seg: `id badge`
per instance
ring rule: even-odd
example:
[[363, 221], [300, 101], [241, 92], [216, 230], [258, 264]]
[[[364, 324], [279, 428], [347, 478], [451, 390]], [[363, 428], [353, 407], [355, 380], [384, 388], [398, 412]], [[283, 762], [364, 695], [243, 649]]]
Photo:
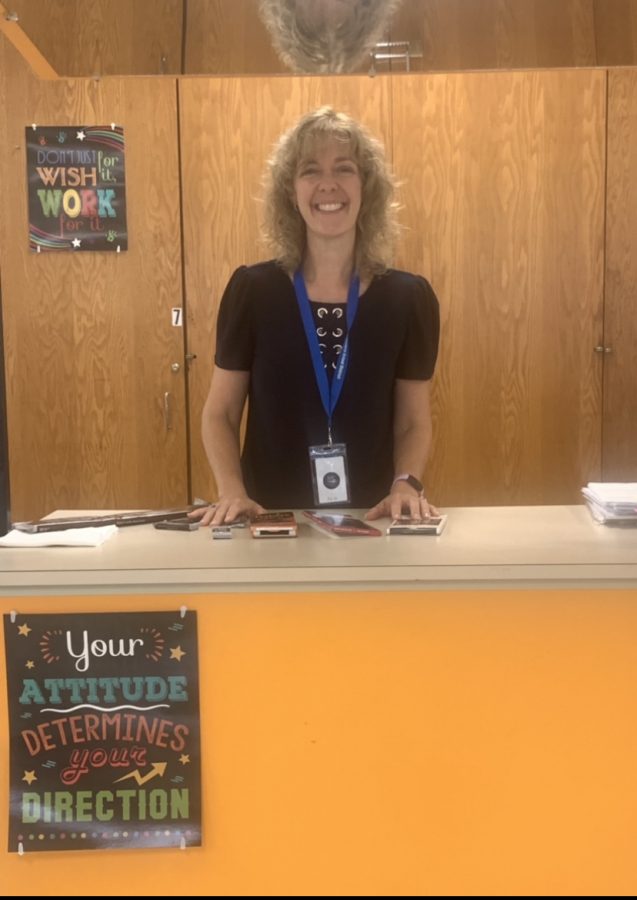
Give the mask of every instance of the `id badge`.
[[341, 505], [349, 502], [350, 498], [349, 480], [347, 469], [347, 453], [345, 444], [338, 444], [309, 446], [309, 453], [312, 475], [314, 498], [316, 505]]

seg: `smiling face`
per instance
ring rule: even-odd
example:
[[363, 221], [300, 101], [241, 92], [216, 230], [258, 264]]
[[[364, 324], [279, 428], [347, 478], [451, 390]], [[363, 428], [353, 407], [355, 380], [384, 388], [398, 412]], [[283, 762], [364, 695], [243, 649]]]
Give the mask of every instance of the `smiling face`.
[[307, 226], [308, 236], [328, 238], [354, 237], [357, 220], [361, 205], [362, 185], [358, 166], [347, 143], [330, 137], [313, 145], [311, 151], [300, 160], [294, 180], [294, 192], [296, 205]]

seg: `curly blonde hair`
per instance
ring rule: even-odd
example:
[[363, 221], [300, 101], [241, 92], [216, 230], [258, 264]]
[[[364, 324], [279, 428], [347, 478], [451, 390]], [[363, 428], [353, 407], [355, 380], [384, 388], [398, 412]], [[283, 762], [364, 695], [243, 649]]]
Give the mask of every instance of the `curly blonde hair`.
[[388, 27], [390, 19], [403, 0], [352, 0], [343, 6], [342, 14], [334, 16], [333, 11], [321, 6], [321, 0], [259, 0], [259, 13], [271, 36], [276, 51], [285, 64], [294, 71], [309, 73], [334, 73], [351, 72], [358, 67], [366, 53], [370, 52]]
[[329, 139], [345, 142], [357, 165], [361, 179], [361, 204], [356, 226], [355, 264], [357, 272], [364, 278], [383, 273], [389, 265], [398, 229], [395, 213], [397, 204], [393, 202], [395, 180], [387, 165], [382, 144], [360, 124], [348, 115], [325, 106], [306, 114], [279, 139], [269, 160], [265, 182], [263, 220], [265, 239], [280, 264], [289, 272], [294, 272], [301, 264], [306, 248], [306, 225], [295, 203], [294, 181], [299, 165], [320, 142]]

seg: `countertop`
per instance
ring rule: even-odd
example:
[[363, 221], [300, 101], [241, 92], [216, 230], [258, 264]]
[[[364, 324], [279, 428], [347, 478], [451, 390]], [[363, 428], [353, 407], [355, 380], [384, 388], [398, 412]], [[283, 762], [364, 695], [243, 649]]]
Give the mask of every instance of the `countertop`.
[[[0, 595], [82, 593], [126, 593], [323, 590], [405, 590], [512, 587], [637, 587], [637, 528], [598, 525], [594, 522], [585, 506], [470, 507], [446, 509], [448, 524], [441, 536], [385, 536], [388, 519], [375, 523], [383, 532], [383, 537], [330, 537], [312, 528], [298, 511], [299, 537], [253, 539], [247, 529], [233, 529], [232, 540], [212, 540], [208, 527], [193, 532], [161, 531], [150, 525], [125, 526], [98, 548], [0, 548]], [[84, 511], [61, 510], [53, 515], [68, 515]]]

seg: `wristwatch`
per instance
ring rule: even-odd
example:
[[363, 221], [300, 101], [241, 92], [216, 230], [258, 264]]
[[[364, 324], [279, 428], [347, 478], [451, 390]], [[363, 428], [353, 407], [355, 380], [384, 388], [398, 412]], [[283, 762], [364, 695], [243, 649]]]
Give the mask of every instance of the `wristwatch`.
[[392, 488], [398, 481], [404, 481], [417, 491], [419, 497], [425, 497], [424, 485], [413, 475], [405, 473], [406, 474], [400, 474], [393, 479]]

